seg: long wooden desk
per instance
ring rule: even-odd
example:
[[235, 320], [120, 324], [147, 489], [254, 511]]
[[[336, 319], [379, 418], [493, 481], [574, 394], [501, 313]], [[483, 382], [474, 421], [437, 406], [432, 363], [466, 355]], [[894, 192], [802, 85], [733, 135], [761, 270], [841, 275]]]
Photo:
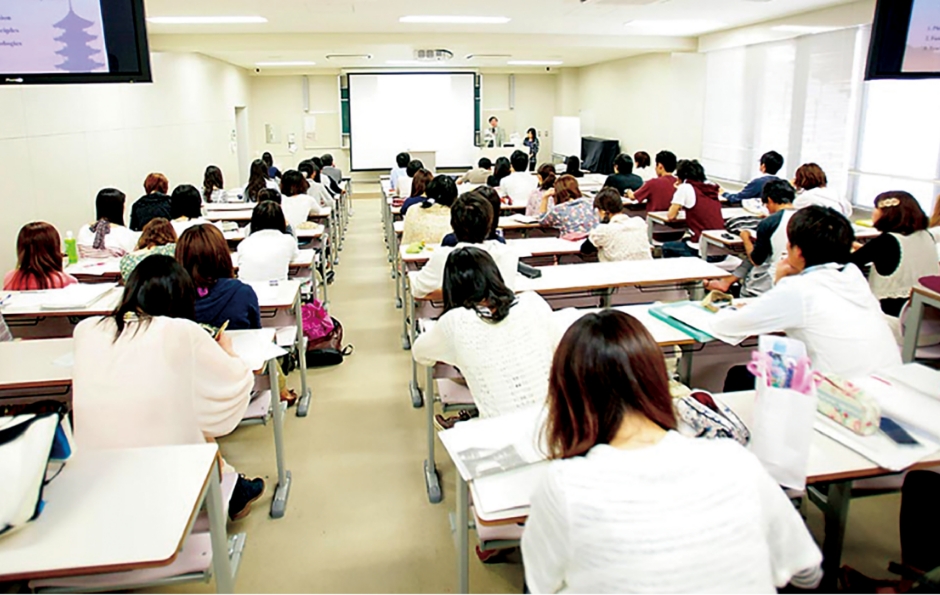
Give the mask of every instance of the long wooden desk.
[[[229, 553], [215, 444], [192, 445], [94, 451], [77, 451], [43, 493], [46, 505], [38, 519], [0, 540], [0, 581], [73, 576], [145, 569], [169, 565], [175, 560], [190, 532], [199, 509], [205, 504], [209, 514], [214, 575], [218, 593], [233, 593], [234, 575]], [[243, 537], [233, 556], [240, 557]]]
[[940, 309], [940, 294], [923, 286], [919, 285], [913, 289], [910, 308], [906, 321], [902, 354], [902, 358], [905, 363], [913, 362], [915, 358], [921, 327], [926, 307], [931, 307], [935, 309]]
[[73, 350], [71, 338], [26, 341], [0, 342], [0, 405], [12, 405], [33, 400], [42, 397], [58, 400], [67, 400], [71, 394], [72, 376], [72, 368], [69, 360]]
[[[666, 228], [669, 230], [674, 231], [687, 229], [686, 216], [685, 209], [679, 211], [677, 218], [673, 221], [668, 220], [668, 211], [655, 211], [647, 213], [648, 239], [652, 243], [657, 226]], [[723, 218], [726, 221], [733, 218], [743, 216], [757, 216], [756, 214], [743, 208], [735, 207], [726, 207], [721, 209]]]
[[[709, 254], [713, 255], [717, 252], [722, 251], [729, 253], [739, 253], [744, 251], [744, 244], [739, 235], [733, 234], [724, 230], [707, 230], [702, 232], [700, 240], [700, 255], [703, 260], [707, 260]], [[863, 242], [868, 241], [878, 236], [881, 232], [873, 228], [853, 225], [855, 233], [856, 240]]]

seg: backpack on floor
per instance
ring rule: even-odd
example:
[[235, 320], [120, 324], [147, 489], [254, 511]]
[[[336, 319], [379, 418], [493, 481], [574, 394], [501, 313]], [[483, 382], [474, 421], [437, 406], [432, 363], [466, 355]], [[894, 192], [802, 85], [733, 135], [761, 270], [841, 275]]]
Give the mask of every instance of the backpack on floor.
[[333, 328], [330, 333], [316, 341], [308, 342], [306, 353], [306, 363], [308, 368], [328, 367], [343, 363], [345, 357], [351, 355], [355, 348], [351, 345], [343, 346], [343, 329], [341, 323], [336, 319], [331, 317]]

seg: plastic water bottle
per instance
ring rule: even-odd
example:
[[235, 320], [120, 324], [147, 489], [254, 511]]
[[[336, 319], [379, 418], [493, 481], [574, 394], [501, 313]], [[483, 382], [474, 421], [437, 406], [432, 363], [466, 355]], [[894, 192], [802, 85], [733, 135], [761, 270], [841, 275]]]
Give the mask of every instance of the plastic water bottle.
[[73, 235], [73, 231], [67, 231], [64, 242], [69, 264], [75, 264], [79, 261], [76, 240]]

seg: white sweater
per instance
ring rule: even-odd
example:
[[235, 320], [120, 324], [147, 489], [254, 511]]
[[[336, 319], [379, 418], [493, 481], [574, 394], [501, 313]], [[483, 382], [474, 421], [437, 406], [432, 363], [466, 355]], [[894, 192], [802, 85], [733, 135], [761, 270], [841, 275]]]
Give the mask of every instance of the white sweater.
[[633, 260], [652, 260], [651, 249], [647, 234], [647, 223], [639, 217], [631, 217], [621, 213], [613, 216], [608, 223], [599, 225], [590, 232], [588, 237], [590, 241], [598, 250], [598, 257], [601, 262]]
[[101, 251], [93, 249], [95, 234], [89, 225], [82, 225], [76, 237], [76, 244], [82, 258], [98, 258], [119, 257], [134, 251], [140, 235], [126, 227], [112, 224], [109, 232], [105, 237], [105, 249]]
[[124, 448], [203, 443], [206, 437], [218, 437], [230, 433], [241, 420], [247, 408], [254, 381], [253, 374], [242, 360], [226, 354], [203, 328], [190, 320], [156, 317], [147, 326], [136, 322], [129, 323], [119, 340], [114, 342], [116, 327], [111, 319], [91, 318], [79, 323], [74, 333], [73, 405], [76, 443], [79, 448], [92, 449]]
[[774, 586], [784, 586], [798, 573], [807, 587], [819, 581], [821, 553], [796, 510], [753, 455], [731, 440], [690, 439], [671, 431], [657, 445], [627, 451], [606, 445], [595, 446], [586, 456], [551, 462], [545, 480], [532, 496], [530, 513], [522, 540], [526, 582], [532, 593], [625, 593], [774, 592]]
[[237, 250], [239, 270], [238, 278], [246, 282], [265, 282], [273, 280], [287, 281], [290, 262], [298, 255], [298, 248], [296, 239], [291, 234], [285, 234], [273, 229], [267, 229], [253, 233], [240, 243]]
[[799, 194], [793, 204], [796, 209], [801, 209], [811, 205], [815, 205], [832, 208], [847, 217], [851, 217], [853, 213], [853, 208], [850, 202], [845, 197], [838, 194], [833, 188], [827, 187], [818, 187], [813, 189], [804, 191]]
[[715, 330], [726, 335], [742, 338], [781, 331], [805, 343], [808, 354], [817, 371], [836, 374], [848, 378], [867, 376], [879, 369], [901, 364], [901, 357], [894, 336], [868, 283], [854, 264], [842, 266], [830, 263], [807, 269], [798, 275], [783, 278], [775, 287], [744, 307], [734, 311], [725, 310], [717, 314], [713, 323]]
[[318, 215], [324, 214], [329, 211], [320, 205], [316, 199], [307, 194], [292, 196], [283, 196], [281, 205], [286, 221], [294, 230], [298, 229], [301, 224], [307, 221], [311, 214]]
[[433, 327], [417, 338], [412, 347], [413, 358], [421, 365], [430, 366], [439, 361], [456, 366], [463, 374], [482, 418], [494, 417], [536, 404], [544, 403], [547, 395], [548, 381], [554, 350], [561, 337], [550, 320], [552, 309], [538, 294], [527, 292], [522, 294], [505, 319], [496, 324], [485, 321], [474, 310], [459, 308], [446, 312]]
[[473, 247], [481, 249], [489, 253], [493, 258], [500, 272], [504, 282], [510, 289], [514, 289], [518, 266], [518, 254], [504, 244], [494, 240], [488, 240], [480, 244], [459, 243], [455, 248], [441, 247], [436, 248], [428, 261], [415, 277], [411, 288], [414, 296], [422, 298], [442, 288], [445, 267], [447, 259], [451, 251], [458, 247]]

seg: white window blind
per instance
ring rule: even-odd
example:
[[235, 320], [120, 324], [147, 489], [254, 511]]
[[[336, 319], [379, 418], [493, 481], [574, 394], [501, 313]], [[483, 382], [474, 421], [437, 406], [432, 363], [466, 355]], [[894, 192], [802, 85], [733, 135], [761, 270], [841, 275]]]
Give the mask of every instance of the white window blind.
[[709, 53], [706, 62], [706, 95], [704, 121], [702, 163], [709, 176], [733, 180], [741, 179], [749, 153], [747, 130], [749, 122], [743, 116], [745, 109], [746, 64], [747, 54], [746, 48], [736, 48]]

